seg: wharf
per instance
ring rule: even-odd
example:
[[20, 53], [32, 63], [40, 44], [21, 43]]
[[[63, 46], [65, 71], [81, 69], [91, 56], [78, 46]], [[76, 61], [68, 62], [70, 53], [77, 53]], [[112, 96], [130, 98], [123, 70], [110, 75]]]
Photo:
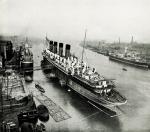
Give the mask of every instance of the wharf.
[[3, 90], [2, 88], [3, 93], [8, 95], [12, 97], [13, 98], [19, 95], [25, 96], [26, 94], [26, 88], [25, 87], [23, 78], [17, 75], [15, 75], [13, 76], [1, 78], [3, 79]]
[[48, 108], [49, 112], [49, 113], [53, 119], [57, 122], [58, 122], [69, 119], [70, 118], [72, 117], [66, 112], [58, 105], [53, 101], [45, 95], [41, 93], [42, 94], [36, 95], [33, 96], [41, 103], [41, 104], [46, 106]]
[[[13, 72], [8, 75], [1, 77], [0, 82], [0, 114], [3, 116], [0, 116], [0, 125], [3, 121], [3, 125], [13, 123], [15, 126], [15, 130], [17, 131], [19, 126], [18, 121], [17, 115], [22, 111], [28, 111], [32, 109], [32, 110], [36, 108], [35, 103], [33, 99], [32, 95], [28, 95], [26, 92], [26, 88], [24, 83], [24, 79], [21, 77], [16, 73]], [[3, 126], [0, 126], [0, 127], [1, 128]]]

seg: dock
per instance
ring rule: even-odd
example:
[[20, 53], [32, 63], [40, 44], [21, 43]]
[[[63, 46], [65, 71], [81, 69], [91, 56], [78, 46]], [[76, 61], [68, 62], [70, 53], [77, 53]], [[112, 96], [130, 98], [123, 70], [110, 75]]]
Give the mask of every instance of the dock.
[[63, 121], [68, 119], [72, 117], [66, 112], [58, 105], [53, 101], [45, 95], [41, 93], [42, 94], [36, 95], [33, 96], [39, 101], [39, 102], [47, 107], [49, 111], [50, 116], [57, 122]]

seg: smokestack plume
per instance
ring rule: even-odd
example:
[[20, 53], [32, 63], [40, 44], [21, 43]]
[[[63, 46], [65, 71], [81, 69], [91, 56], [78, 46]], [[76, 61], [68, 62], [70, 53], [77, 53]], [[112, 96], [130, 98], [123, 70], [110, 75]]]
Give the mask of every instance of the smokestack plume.
[[53, 53], [57, 54], [57, 42], [54, 42], [53, 49]]
[[68, 44], [66, 44], [65, 56], [66, 58], [70, 57], [70, 50], [71, 46]]
[[53, 41], [50, 41], [49, 44], [49, 49], [52, 53], [53, 51]]
[[62, 58], [63, 54], [63, 43], [59, 43], [59, 54]]

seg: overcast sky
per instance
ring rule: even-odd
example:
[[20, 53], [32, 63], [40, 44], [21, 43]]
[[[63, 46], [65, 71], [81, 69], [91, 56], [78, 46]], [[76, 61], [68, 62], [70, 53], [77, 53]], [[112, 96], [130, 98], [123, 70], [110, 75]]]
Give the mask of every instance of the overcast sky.
[[105, 39], [111, 41], [119, 40], [118, 39], [119, 36], [122, 41], [130, 41], [132, 34], [137, 41], [150, 42], [150, 0], [0, 0], [0, 34], [16, 34], [29, 35], [41, 37], [45, 37], [45, 34], [54, 39], [69, 40], [83, 40], [84, 34], [84, 30], [86, 29], [88, 30], [87, 35], [87, 39], [98, 39], [96, 40]]

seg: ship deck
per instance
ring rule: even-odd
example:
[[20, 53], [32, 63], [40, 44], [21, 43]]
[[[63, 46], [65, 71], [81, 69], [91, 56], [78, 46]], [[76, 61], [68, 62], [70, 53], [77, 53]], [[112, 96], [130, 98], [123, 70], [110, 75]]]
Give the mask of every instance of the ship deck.
[[[66, 70], [65, 67], [61, 66], [60, 64], [56, 63], [54, 60], [50, 59], [48, 57], [45, 58], [51, 63], [52, 63], [52, 65], [53, 65], [56, 67], [61, 71], [67, 75], [69, 76], [75, 77], [76, 79], [78, 79], [91, 87], [91, 88], [93, 88], [93, 89], [96, 88], [97, 84], [96, 84], [97, 83], [91, 80], [88, 80], [82, 77], [82, 76], [76, 74], [72, 75], [68, 73]], [[105, 79], [102, 79], [105, 80]], [[104, 77], [103, 77], [104, 78]]]

